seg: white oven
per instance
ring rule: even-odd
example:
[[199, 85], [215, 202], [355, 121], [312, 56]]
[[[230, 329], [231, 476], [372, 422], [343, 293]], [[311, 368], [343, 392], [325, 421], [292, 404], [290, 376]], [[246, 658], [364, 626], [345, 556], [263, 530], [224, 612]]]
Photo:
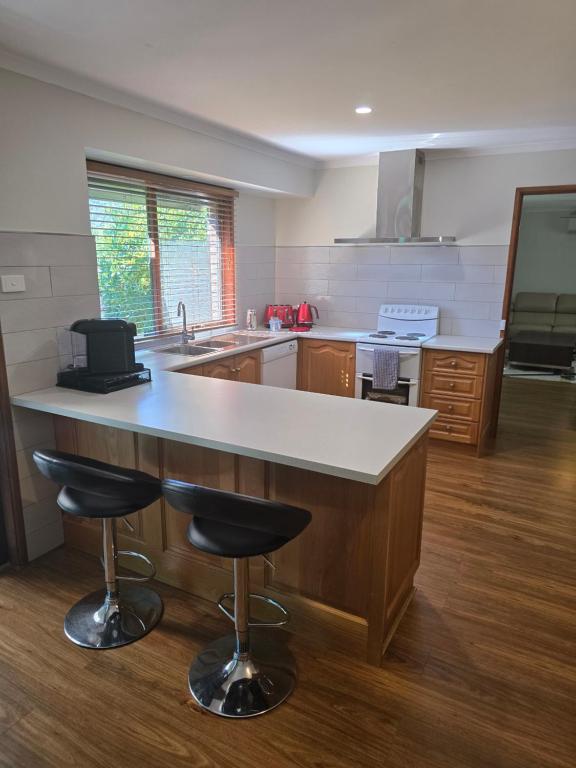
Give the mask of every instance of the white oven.
[[392, 391], [375, 390], [373, 386], [374, 349], [377, 345], [358, 343], [356, 347], [356, 366], [355, 397], [365, 399], [414, 406], [418, 406], [421, 356], [420, 348], [402, 346], [386, 345], [386, 349], [397, 349], [400, 355], [398, 388]]

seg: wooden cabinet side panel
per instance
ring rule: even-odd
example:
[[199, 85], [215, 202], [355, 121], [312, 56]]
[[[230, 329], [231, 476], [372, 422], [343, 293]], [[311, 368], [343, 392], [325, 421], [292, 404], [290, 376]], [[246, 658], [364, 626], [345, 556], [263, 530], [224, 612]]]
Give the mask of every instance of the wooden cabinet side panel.
[[372, 512], [374, 518], [372, 526], [373, 534], [370, 553], [370, 572], [368, 630], [368, 661], [380, 665], [382, 654], [413, 591], [413, 579], [420, 561], [427, 451], [427, 435], [410, 450], [377, 488], [375, 502]]
[[273, 560], [276, 567], [268, 582], [270, 587], [294, 592], [358, 616], [366, 617], [367, 611], [369, 570], [366, 556], [370, 543], [371, 508], [374, 492], [373, 487], [347, 480], [280, 465], [271, 465], [270, 470], [270, 499], [308, 509], [312, 514], [312, 521], [306, 530], [296, 539], [274, 553]]

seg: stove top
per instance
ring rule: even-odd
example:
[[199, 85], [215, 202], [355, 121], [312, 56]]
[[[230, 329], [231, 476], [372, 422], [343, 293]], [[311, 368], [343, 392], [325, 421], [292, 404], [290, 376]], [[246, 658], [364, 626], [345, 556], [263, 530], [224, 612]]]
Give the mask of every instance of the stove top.
[[381, 305], [378, 315], [378, 324], [377, 331], [366, 336], [362, 341], [367, 343], [397, 346], [419, 347], [426, 341], [438, 334], [439, 312], [438, 307], [427, 305], [403, 305]]

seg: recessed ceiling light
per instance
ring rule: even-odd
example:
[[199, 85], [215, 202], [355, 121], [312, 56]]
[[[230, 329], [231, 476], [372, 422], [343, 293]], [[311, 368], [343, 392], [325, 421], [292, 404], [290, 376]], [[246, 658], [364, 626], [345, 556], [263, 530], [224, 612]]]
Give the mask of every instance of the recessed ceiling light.
[[372, 112], [372, 108], [368, 106], [359, 106], [355, 108], [355, 112], [358, 114], [369, 114]]

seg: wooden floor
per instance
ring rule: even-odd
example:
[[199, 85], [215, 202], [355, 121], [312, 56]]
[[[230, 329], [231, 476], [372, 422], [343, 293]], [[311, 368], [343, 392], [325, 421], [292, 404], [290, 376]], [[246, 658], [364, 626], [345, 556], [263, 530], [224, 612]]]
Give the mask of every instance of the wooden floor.
[[421, 570], [418, 575], [418, 590], [380, 671], [356, 660], [354, 642], [329, 652], [315, 629], [289, 642], [300, 664], [300, 686], [287, 704], [265, 717], [237, 723], [201, 713], [191, 703], [186, 687], [186, 670], [193, 655], [206, 643], [229, 628], [211, 605], [194, 601], [180, 591], [158, 585], [167, 606], [162, 625], [143, 641], [112, 652], [81, 651], [64, 640], [61, 625], [67, 607], [99, 583], [99, 565], [83, 556], [59, 550], [21, 571], [0, 574], [0, 766], [31, 768], [38, 766], [209, 768], [286, 768], [291, 765], [312, 768], [561, 768], [575, 765], [574, 707], [575, 701], [576, 386], [559, 383], [506, 380], [500, 434], [495, 455], [478, 460], [458, 447], [435, 444], [431, 452]]

